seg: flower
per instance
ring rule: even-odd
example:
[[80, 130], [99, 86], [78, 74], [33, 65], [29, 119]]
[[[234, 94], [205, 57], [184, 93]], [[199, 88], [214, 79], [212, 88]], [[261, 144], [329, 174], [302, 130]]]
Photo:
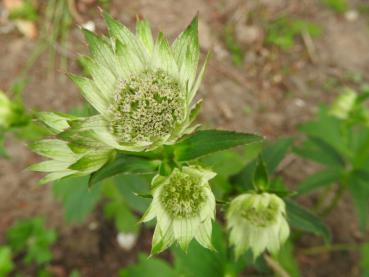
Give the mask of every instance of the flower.
[[217, 175], [213, 172], [198, 167], [190, 166], [180, 168], [175, 168], [169, 176], [155, 176], [152, 182], [152, 191], [153, 199], [150, 206], [144, 215], [141, 221], [146, 222], [151, 220], [156, 216], [157, 222], [153, 236], [152, 247], [152, 255], [163, 251], [177, 241], [182, 249], [186, 251], [190, 242], [194, 238], [203, 246], [210, 249], [214, 249], [211, 243], [212, 221], [215, 217], [215, 199], [208, 182], [211, 179]]
[[[86, 70], [90, 76], [86, 77], [69, 75], [80, 89], [84, 97], [96, 111], [96, 115], [85, 117], [76, 117], [64, 114], [44, 112], [39, 114], [39, 119], [55, 133], [57, 140], [48, 140], [37, 143], [33, 148], [37, 153], [51, 159], [51, 163], [34, 166], [33, 170], [50, 171], [52, 175], [42, 182], [51, 181], [60, 176], [79, 175], [86, 175], [101, 168], [114, 154], [115, 150], [137, 152], [154, 150], [163, 145], [175, 143], [180, 137], [193, 131], [195, 127], [189, 127], [199, 112], [201, 101], [192, 106], [194, 96], [200, 85], [205, 69], [206, 61], [198, 74], [199, 50], [197, 18], [181, 33], [171, 46], [161, 32], [154, 42], [148, 21], [142, 20], [137, 21], [135, 34], [104, 12], [104, 16], [109, 32], [109, 37], [101, 37], [88, 30], [83, 30], [92, 55], [83, 59]], [[59, 155], [60, 151], [69, 153], [67, 159]]]
[[236, 257], [238, 257], [247, 250], [251, 249], [255, 258], [257, 257], [266, 249], [273, 253], [277, 252], [282, 244], [285, 242], [289, 235], [289, 227], [286, 218], [286, 213], [284, 201], [274, 194], [266, 193], [257, 194], [255, 193], [246, 193], [236, 197], [231, 203], [227, 213], [227, 227], [230, 231], [230, 242], [235, 248]]

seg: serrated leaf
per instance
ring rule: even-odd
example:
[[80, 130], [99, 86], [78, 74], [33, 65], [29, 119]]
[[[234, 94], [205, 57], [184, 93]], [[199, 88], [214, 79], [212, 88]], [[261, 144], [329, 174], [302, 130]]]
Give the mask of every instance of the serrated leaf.
[[156, 172], [158, 168], [158, 164], [156, 161], [152, 161], [138, 157], [134, 157], [126, 155], [119, 155], [116, 159], [110, 162], [103, 167], [98, 171], [94, 173], [90, 176], [89, 183], [91, 185], [95, 184], [107, 178], [120, 174], [150, 174]]
[[208, 154], [228, 149], [236, 146], [249, 144], [254, 143], [259, 143], [262, 141], [262, 137], [254, 134], [240, 133], [230, 131], [216, 130], [204, 130], [202, 131], [198, 131], [195, 133], [186, 137], [173, 146], [175, 158], [179, 161], [186, 161], [198, 158]]
[[321, 219], [295, 202], [289, 199], [285, 199], [287, 211], [287, 216], [290, 226], [300, 230], [313, 233], [319, 236], [322, 236], [327, 243], [331, 241], [331, 234], [328, 228], [321, 220]]

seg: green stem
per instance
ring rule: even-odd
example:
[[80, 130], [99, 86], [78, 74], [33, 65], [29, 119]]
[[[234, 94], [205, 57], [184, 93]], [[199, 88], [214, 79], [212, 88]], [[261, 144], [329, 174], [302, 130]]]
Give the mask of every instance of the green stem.
[[340, 184], [336, 193], [331, 202], [325, 209], [320, 212], [320, 215], [325, 217], [329, 215], [337, 206], [344, 194], [346, 188], [347, 187], [341, 184]]
[[325, 245], [319, 246], [315, 246], [310, 248], [304, 249], [298, 252], [306, 255], [313, 255], [320, 254], [326, 252], [345, 251], [356, 251], [360, 249], [361, 245], [362, 244], [349, 244], [341, 243], [343, 244]]

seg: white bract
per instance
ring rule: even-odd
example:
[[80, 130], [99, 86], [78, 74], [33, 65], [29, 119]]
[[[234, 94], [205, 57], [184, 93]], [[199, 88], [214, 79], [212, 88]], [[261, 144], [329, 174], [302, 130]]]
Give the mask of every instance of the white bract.
[[234, 246], [236, 257], [238, 257], [249, 249], [251, 249], [255, 258], [259, 256], [266, 249], [273, 253], [277, 252], [282, 244], [285, 242], [289, 235], [289, 228], [286, 217], [285, 203], [276, 194], [263, 193], [259, 194], [255, 193], [246, 193], [236, 197], [231, 203], [227, 213], [227, 227], [230, 231], [230, 243]]
[[189, 244], [194, 237], [202, 246], [213, 250], [211, 242], [212, 222], [215, 217], [215, 199], [208, 182], [211, 179], [216, 175], [215, 173], [198, 167], [189, 166], [191, 167], [182, 167], [182, 169], [175, 168], [168, 177], [157, 175], [152, 182], [152, 191], [153, 199], [149, 208], [143, 217], [142, 222], [149, 221], [156, 217], [157, 222], [152, 243], [152, 254], [159, 253], [167, 248], [177, 241], [182, 249], [187, 250]]

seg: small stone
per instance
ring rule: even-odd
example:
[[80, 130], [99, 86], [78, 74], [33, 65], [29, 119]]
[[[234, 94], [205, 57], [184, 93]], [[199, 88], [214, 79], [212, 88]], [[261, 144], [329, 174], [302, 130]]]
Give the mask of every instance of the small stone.
[[128, 251], [132, 249], [136, 243], [137, 239], [137, 235], [133, 233], [118, 233], [117, 238], [118, 245], [123, 249], [123, 250]]

